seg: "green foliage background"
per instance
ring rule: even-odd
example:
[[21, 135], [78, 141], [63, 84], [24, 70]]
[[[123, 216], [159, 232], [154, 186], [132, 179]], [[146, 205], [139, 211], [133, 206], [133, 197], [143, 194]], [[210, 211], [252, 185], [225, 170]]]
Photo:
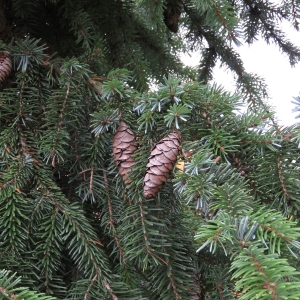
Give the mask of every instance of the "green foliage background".
[[[298, 125], [279, 128], [271, 108], [266, 104], [267, 90], [263, 80], [256, 75], [247, 73], [232, 44], [251, 43], [259, 36], [276, 44], [294, 66], [300, 59], [300, 50], [287, 40], [280, 28], [280, 20], [287, 19], [298, 30], [300, 1], [283, 1], [281, 5], [267, 1], [155, 0], [123, 1], [119, 0], [103, 1], [57, 0], [39, 1], [1, 0], [0, 5], [0, 51], [11, 54], [13, 69], [0, 87], [0, 299], [171, 299], [300, 299], [299, 228], [299, 154], [300, 134]], [[175, 168], [156, 198], [145, 199], [143, 195], [143, 181], [150, 152], [159, 140], [173, 130], [181, 133], [181, 153], [178, 159], [184, 162], [184, 170]], [[136, 162], [130, 175], [132, 182], [125, 187], [112, 156], [112, 140], [121, 119], [136, 133], [138, 148], [134, 155]], [[214, 67], [218, 59], [236, 75], [237, 93], [232, 94], [211, 81]], [[184, 67], [179, 59], [180, 52], [201, 51], [201, 60], [196, 68]], [[295, 98], [295, 111], [299, 110], [299, 99]]]

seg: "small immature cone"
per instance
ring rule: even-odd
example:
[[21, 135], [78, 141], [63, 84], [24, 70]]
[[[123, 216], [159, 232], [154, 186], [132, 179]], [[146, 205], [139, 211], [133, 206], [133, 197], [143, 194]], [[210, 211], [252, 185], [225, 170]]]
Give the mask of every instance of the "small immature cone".
[[0, 52], [0, 83], [3, 83], [6, 79], [10, 73], [12, 69], [12, 61], [10, 57], [8, 52]]
[[121, 121], [114, 136], [113, 143], [113, 154], [114, 158], [124, 182], [128, 185], [131, 181], [128, 176], [132, 169], [132, 167], [135, 162], [132, 156], [135, 151], [138, 147], [136, 142], [136, 138], [133, 132], [125, 122]]
[[179, 153], [180, 139], [178, 133], [170, 133], [156, 144], [150, 155], [148, 159], [146, 174], [144, 178], [144, 197], [148, 199], [148, 198], [155, 197], [160, 189], [167, 180], [170, 174], [170, 172], [173, 168], [176, 162]]

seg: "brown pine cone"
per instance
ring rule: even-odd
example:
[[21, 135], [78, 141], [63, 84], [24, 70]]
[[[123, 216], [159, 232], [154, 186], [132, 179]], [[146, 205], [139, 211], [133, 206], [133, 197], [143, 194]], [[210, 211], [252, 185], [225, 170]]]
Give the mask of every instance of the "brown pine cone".
[[125, 122], [121, 121], [114, 136], [113, 143], [113, 154], [114, 158], [124, 182], [128, 185], [131, 181], [128, 176], [132, 169], [132, 167], [135, 162], [132, 156], [135, 151], [138, 147], [136, 142], [136, 138], [133, 132]]
[[170, 174], [170, 171], [172, 171], [176, 162], [179, 153], [180, 139], [178, 133], [170, 133], [156, 144], [150, 155], [148, 159], [146, 174], [144, 180], [144, 197], [148, 199], [148, 198], [155, 197], [164, 184], [167, 180]]
[[179, 28], [179, 22], [180, 16], [183, 11], [183, 4], [182, 0], [178, 0], [174, 1], [175, 0], [170, 1], [170, 0], [166, 2], [166, 8], [163, 13], [164, 17], [164, 21], [166, 25], [171, 32], [177, 33]]
[[3, 83], [6, 79], [10, 73], [12, 69], [12, 61], [10, 57], [8, 52], [0, 52], [0, 83]]

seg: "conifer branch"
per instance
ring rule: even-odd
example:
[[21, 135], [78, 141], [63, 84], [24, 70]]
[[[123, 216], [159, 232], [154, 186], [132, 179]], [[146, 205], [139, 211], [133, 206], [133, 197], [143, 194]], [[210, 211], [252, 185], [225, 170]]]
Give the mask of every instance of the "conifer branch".
[[176, 300], [179, 300], [180, 299], [180, 295], [178, 294], [176, 284], [175, 284], [173, 276], [172, 271], [169, 271], [170, 277], [171, 285], [173, 289], [172, 290]]
[[64, 102], [63, 100], [61, 111], [59, 116], [58, 127], [58, 131], [61, 130], [61, 129], [63, 125], [63, 119], [66, 107], [66, 106], [68, 99], [70, 91], [71, 83], [70, 85], [70, 81], [67, 85], [67, 88], [65, 92]]
[[282, 164], [282, 162], [278, 153], [276, 153], [277, 165], [278, 174], [281, 185], [285, 198], [288, 202], [290, 202], [290, 198], [286, 187], [285, 182], [283, 175]]
[[145, 220], [145, 216], [143, 211], [142, 202], [141, 198], [139, 198], [139, 206], [141, 221], [143, 234], [144, 242], [146, 249], [147, 254], [150, 254], [152, 257], [152, 255], [157, 258], [163, 263], [166, 265], [168, 265], [168, 263], [163, 259], [154, 253], [153, 249], [151, 247], [148, 239], [146, 227]]
[[276, 289], [277, 283], [272, 281], [268, 276], [265, 271], [265, 269], [257, 258], [253, 256], [249, 253], [250, 260], [253, 264], [255, 269], [260, 273], [261, 277], [265, 278], [263, 288], [268, 290], [271, 291], [272, 299], [275, 300], [279, 300], [279, 296], [276, 292]]
[[273, 228], [270, 226], [258, 223], [258, 226], [269, 231], [273, 233], [277, 236], [284, 241], [288, 243], [291, 243], [293, 240], [294, 239], [288, 238], [283, 234], [282, 234], [275, 228]]
[[90, 179], [89, 189], [89, 193], [92, 194], [93, 192], [93, 179], [94, 169], [92, 166], [91, 170]]
[[57, 298], [56, 297], [48, 296], [42, 293], [37, 293], [34, 291], [30, 291], [27, 287], [21, 286], [21, 277], [16, 277], [16, 273], [15, 273], [11, 275], [10, 271], [4, 270], [0, 270], [0, 296], [5, 297], [1, 299], [7, 299], [18, 300], [22, 299], [27, 300], [37, 300], [41, 299], [48, 300], [57, 300]]
[[[121, 245], [119, 237], [116, 233], [115, 223], [116, 223], [115, 219], [114, 218], [113, 210], [110, 196], [109, 192], [107, 192], [107, 199], [109, 215], [110, 216], [109, 225], [112, 231], [113, 235], [113, 237], [117, 245], [119, 252], [120, 256], [125, 267], [127, 267], [127, 262], [124, 255], [124, 251]], [[105, 170], [104, 166], [102, 164], [103, 175], [105, 183], [105, 187], [107, 191], [109, 191], [109, 183], [107, 175], [107, 173]]]
[[[91, 279], [87, 292], [89, 293], [92, 287], [95, 283], [99, 275], [103, 284], [107, 288], [105, 275], [104, 274], [105, 270], [100, 270], [101, 265], [106, 262], [100, 263], [96, 254], [99, 248], [93, 246], [96, 238], [89, 238], [88, 234], [82, 228], [83, 224], [80, 224], [72, 215], [72, 211], [69, 210], [66, 205], [61, 202], [55, 193], [49, 193], [48, 197], [52, 200], [56, 212], [62, 212], [65, 217], [68, 224], [71, 224], [73, 231], [77, 232], [78, 236], [83, 244], [85, 254], [81, 257], [79, 261], [77, 262], [79, 265], [83, 263], [82, 261], [85, 257], [89, 256], [89, 262], [87, 266], [82, 265], [79, 267], [84, 268], [88, 268], [88, 265], [90, 265], [90, 268], [87, 273], [91, 274], [91, 272], [95, 274]], [[79, 254], [74, 248], [74, 242], [70, 241], [71, 246], [75, 252], [71, 255], [75, 256], [73, 260], [79, 260], [76, 258]], [[113, 297], [113, 293], [111, 289], [107, 289], [108, 293]], [[47, 277], [47, 271], [46, 273], [46, 279]], [[92, 243], [89, 242], [92, 241]]]
[[21, 119], [23, 117], [22, 113], [23, 99], [22, 100], [23, 96], [25, 81], [25, 79], [22, 79], [21, 84], [20, 92], [19, 97], [19, 110], [18, 114]]
[[213, 9], [214, 9], [217, 15], [224, 27], [228, 32], [232, 39], [235, 40], [236, 38], [236, 37], [232, 31], [228, 26], [228, 25], [226, 21], [222, 15], [219, 9], [216, 5], [213, 5]]
[[89, 298], [90, 291], [93, 285], [95, 284], [98, 277], [98, 271], [97, 269], [95, 275], [92, 279], [89, 286], [88, 287], [88, 288], [85, 293], [84, 298], [84, 300], [88, 300]]
[[297, 10], [298, 5], [297, 4], [295, 1], [296, 0], [291, 0], [292, 12], [292, 18], [294, 27], [298, 32], [299, 28], [299, 23], [297, 19], [298, 15]]
[[107, 281], [104, 283], [104, 285], [110, 296], [112, 300], [118, 300], [118, 297], [115, 295], [114, 294], [110, 286]]
[[237, 280], [236, 291], [240, 291], [242, 295], [241, 295], [240, 299], [245, 300], [251, 298], [259, 292], [261, 297], [272, 297], [273, 300], [280, 300], [283, 296], [289, 299], [296, 299], [300, 293], [297, 287], [298, 282], [295, 282], [292, 278], [299, 273], [292, 267], [290, 267], [286, 260], [280, 258], [276, 255], [263, 255], [264, 249], [260, 249], [254, 246], [244, 249], [235, 260], [233, 263], [231, 270], [234, 271], [232, 278]]
[[291, 44], [290, 42], [286, 42], [283, 40], [284, 36], [279, 36], [284, 34], [281, 31], [277, 29], [278, 33], [275, 32], [276, 29], [275, 26], [263, 18], [261, 16], [260, 19], [263, 25], [267, 39], [272, 38], [274, 42], [278, 45], [281, 50], [289, 55], [290, 64], [293, 66], [300, 60], [300, 49], [299, 49]]

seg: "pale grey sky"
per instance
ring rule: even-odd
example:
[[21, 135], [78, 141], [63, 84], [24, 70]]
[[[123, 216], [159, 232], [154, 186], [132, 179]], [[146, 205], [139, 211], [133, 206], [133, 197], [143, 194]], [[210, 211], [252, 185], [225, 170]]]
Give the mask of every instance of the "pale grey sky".
[[[250, 46], [246, 45], [236, 48], [244, 62], [244, 65], [247, 72], [255, 73], [261, 77], [264, 78], [268, 86], [270, 98], [269, 103], [277, 110], [277, 119], [280, 120], [279, 125], [291, 125], [297, 122], [300, 122], [300, 119], [295, 119], [295, 113], [292, 113], [292, 109], [296, 106], [290, 102], [294, 99], [292, 98], [300, 95], [300, 63], [295, 67], [291, 68], [287, 57], [279, 51], [278, 47], [272, 44], [268, 45], [263, 41], [259, 40]], [[222, 85], [229, 91], [234, 91], [235, 89], [233, 76], [228, 72], [215, 68], [214, 75], [214, 81]], [[290, 29], [285, 22], [283, 26], [284, 31], [288, 32], [289, 40], [300, 47], [300, 33]], [[199, 63], [199, 56], [196, 54], [189, 57], [182, 57], [183, 63], [190, 65], [195, 65]]]

